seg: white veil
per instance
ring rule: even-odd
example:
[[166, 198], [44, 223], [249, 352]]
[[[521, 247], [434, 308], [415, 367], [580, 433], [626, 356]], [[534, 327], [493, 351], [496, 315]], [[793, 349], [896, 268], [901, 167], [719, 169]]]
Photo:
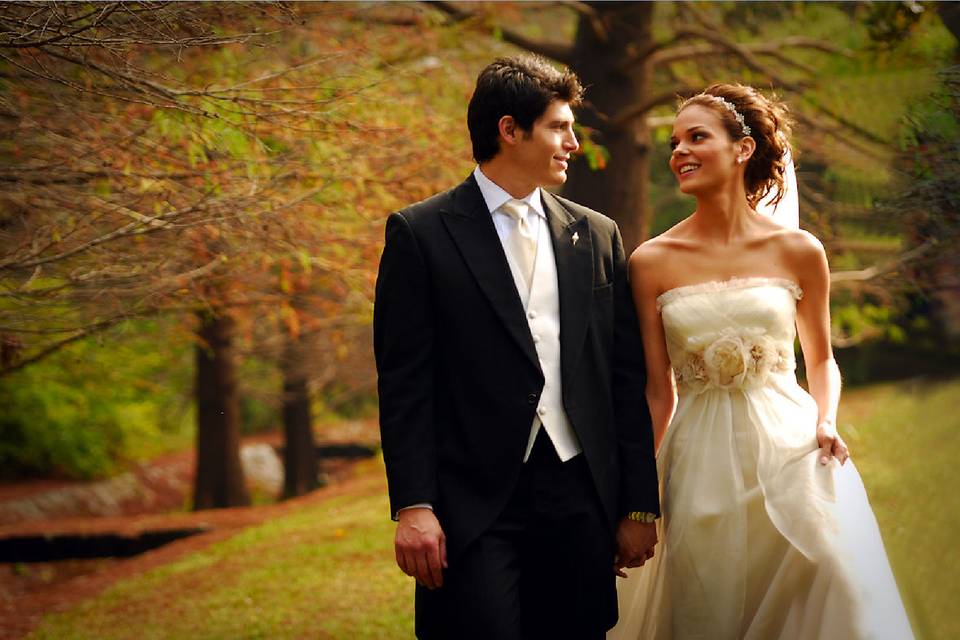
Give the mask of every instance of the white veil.
[[775, 193], [771, 192], [757, 205], [756, 209], [758, 213], [769, 216], [782, 226], [793, 229], [799, 229], [799, 207], [798, 188], [794, 164], [789, 149], [785, 154], [786, 170], [784, 178], [784, 193], [779, 203], [775, 206], [771, 204]]

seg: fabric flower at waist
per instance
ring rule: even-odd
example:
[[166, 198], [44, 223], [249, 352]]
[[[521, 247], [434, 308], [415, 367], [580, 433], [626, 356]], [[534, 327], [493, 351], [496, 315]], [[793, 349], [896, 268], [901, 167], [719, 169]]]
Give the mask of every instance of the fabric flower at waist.
[[760, 329], [746, 328], [739, 331], [729, 329], [719, 333], [701, 335], [689, 338], [682, 356], [673, 368], [678, 386], [686, 386], [698, 391], [711, 388], [724, 389], [733, 389], [762, 386], [771, 373], [785, 373], [793, 370], [795, 365], [792, 349], [782, 341], [776, 341]]

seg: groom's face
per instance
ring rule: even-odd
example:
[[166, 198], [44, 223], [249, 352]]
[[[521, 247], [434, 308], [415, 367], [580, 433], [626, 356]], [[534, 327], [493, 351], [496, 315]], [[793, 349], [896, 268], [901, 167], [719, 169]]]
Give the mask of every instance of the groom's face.
[[569, 103], [555, 99], [547, 108], [543, 115], [533, 123], [532, 130], [521, 135], [513, 150], [515, 164], [525, 173], [528, 180], [538, 186], [555, 186], [563, 184], [567, 178], [567, 170], [571, 155], [579, 149], [579, 144], [573, 130], [574, 116]]

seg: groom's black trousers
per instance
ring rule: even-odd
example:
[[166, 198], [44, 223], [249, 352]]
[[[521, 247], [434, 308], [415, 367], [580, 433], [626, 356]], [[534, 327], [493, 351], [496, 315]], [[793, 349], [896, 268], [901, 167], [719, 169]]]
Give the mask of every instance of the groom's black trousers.
[[562, 463], [542, 428], [508, 505], [491, 527], [454, 559], [444, 574], [444, 586], [432, 591], [417, 585], [416, 598], [416, 634], [423, 640], [586, 640], [601, 639], [617, 618], [614, 564], [614, 541], [582, 454]]

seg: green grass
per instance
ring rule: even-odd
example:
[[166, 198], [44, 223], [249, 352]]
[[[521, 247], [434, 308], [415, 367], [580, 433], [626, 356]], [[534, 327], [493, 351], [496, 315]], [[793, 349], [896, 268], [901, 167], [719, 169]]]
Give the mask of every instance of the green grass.
[[[412, 582], [394, 566], [392, 547], [393, 525], [386, 516], [388, 505], [382, 486], [372, 494], [337, 498], [247, 530], [234, 537], [151, 572], [121, 582], [99, 596], [63, 614], [48, 616], [32, 637], [36, 639], [269, 638], [412, 638]], [[960, 459], [960, 379], [944, 382], [883, 384], [846, 391], [840, 418], [841, 430], [850, 443], [883, 532], [885, 543], [919, 640], [946, 640], [960, 637], [960, 566], [955, 541], [960, 533], [960, 493], [957, 489], [956, 461]], [[382, 474], [382, 466], [369, 465], [363, 473]]]
[[956, 544], [960, 533], [960, 475], [957, 464], [960, 459], [960, 378], [944, 382], [912, 382], [877, 385], [846, 391], [839, 416], [840, 430], [847, 440], [865, 484], [882, 532], [886, 548], [917, 638], [924, 640], [948, 640], [960, 637], [960, 553]]
[[[394, 564], [392, 545], [393, 528], [384, 491], [377, 491], [375, 495], [340, 497], [247, 530], [234, 537], [138, 577], [122, 581], [102, 594], [61, 615], [48, 616], [30, 638], [38, 639], [119, 639], [196, 638], [200, 639], [309, 638], [412, 638], [413, 583]], [[373, 468], [369, 472], [382, 474], [382, 468]]]

